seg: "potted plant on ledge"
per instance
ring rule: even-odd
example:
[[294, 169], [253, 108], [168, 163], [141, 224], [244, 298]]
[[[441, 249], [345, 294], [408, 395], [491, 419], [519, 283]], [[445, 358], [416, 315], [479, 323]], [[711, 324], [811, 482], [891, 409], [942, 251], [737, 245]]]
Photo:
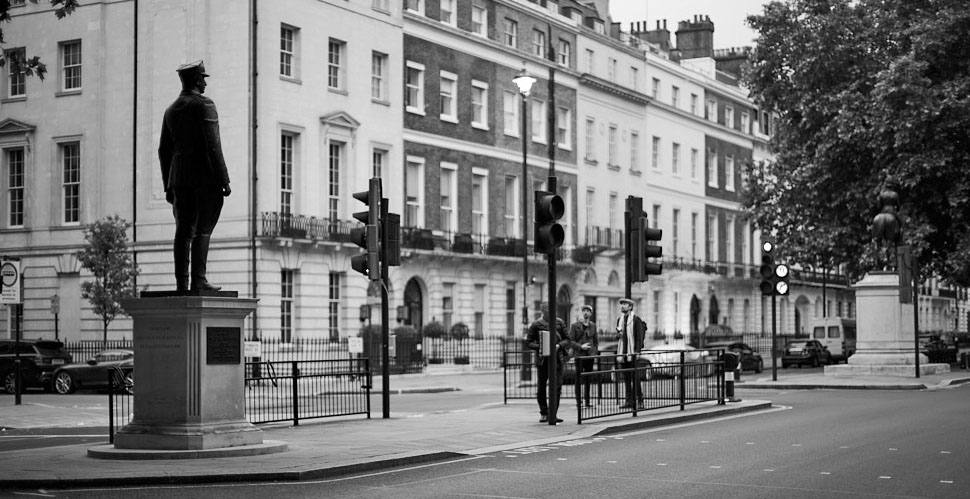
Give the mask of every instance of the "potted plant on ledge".
[[442, 364], [443, 360], [438, 355], [438, 343], [442, 337], [446, 334], [446, 330], [442, 324], [436, 321], [433, 321], [426, 324], [423, 328], [422, 332], [424, 337], [429, 338], [431, 343], [431, 354], [428, 360], [428, 364]]
[[469, 336], [469, 328], [462, 322], [458, 322], [451, 327], [450, 332], [450, 337], [458, 343], [458, 352], [454, 358], [454, 362], [457, 366], [458, 364], [466, 365], [470, 364], [470, 359], [466, 352], [463, 351], [464, 342]]

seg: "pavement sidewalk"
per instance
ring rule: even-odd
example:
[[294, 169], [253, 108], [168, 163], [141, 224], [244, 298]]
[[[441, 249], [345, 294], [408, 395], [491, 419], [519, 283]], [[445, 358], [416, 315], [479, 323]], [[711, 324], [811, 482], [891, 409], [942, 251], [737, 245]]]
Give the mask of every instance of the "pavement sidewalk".
[[[261, 425], [265, 441], [286, 441], [288, 450], [280, 453], [241, 457], [155, 460], [106, 460], [87, 457], [91, 444], [69, 445], [22, 451], [0, 452], [0, 459], [7, 462], [0, 489], [58, 487], [204, 483], [249, 481], [317, 479], [466, 455], [478, 455], [528, 447], [552, 446], [573, 440], [771, 408], [770, 401], [752, 399], [758, 394], [746, 394], [741, 402], [719, 405], [712, 403], [689, 405], [681, 412], [678, 408], [640, 412], [636, 418], [628, 414], [575, 424], [575, 402], [564, 399], [559, 413], [567, 423], [551, 426], [537, 422], [535, 402], [531, 400], [518, 400], [502, 404], [502, 372], [490, 372], [443, 376], [421, 375], [399, 375], [391, 378], [392, 393], [434, 392], [460, 390], [495, 394], [497, 402], [467, 409], [427, 414], [395, 413], [393, 397], [391, 418], [382, 420], [379, 406], [372, 411], [372, 419], [353, 417], [307, 421], [297, 427], [285, 425]], [[761, 388], [814, 388], [903, 389], [916, 385], [931, 389], [970, 381], [970, 373], [963, 371], [924, 377], [917, 384], [906, 378], [894, 378], [888, 381], [785, 372], [774, 382], [769, 371], [758, 375], [746, 374], [736, 389]], [[11, 422], [46, 421], [48, 426], [103, 427], [104, 410], [80, 407], [68, 409], [30, 404], [13, 406], [13, 396], [0, 398], [0, 426], [17, 427]]]

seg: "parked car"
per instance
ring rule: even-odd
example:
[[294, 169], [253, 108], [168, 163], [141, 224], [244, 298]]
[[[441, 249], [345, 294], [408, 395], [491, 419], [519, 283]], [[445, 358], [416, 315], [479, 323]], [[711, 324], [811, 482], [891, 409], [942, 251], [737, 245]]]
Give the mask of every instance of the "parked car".
[[[647, 373], [652, 377], [670, 377], [680, 375], [681, 357], [686, 366], [685, 371], [687, 376], [709, 376], [714, 374], [715, 370], [712, 357], [707, 350], [700, 350], [688, 345], [678, 344], [680, 345], [657, 345], [640, 351], [640, 360], [645, 362], [652, 367]], [[695, 364], [704, 364], [699, 366]]]
[[60, 394], [69, 394], [79, 389], [107, 388], [109, 371], [117, 375], [116, 381], [123, 383], [130, 393], [133, 385], [134, 351], [126, 349], [110, 349], [99, 352], [92, 358], [83, 363], [70, 364], [62, 366], [55, 370], [53, 374], [53, 389]]
[[809, 365], [816, 367], [823, 365], [829, 365], [832, 361], [832, 355], [822, 343], [816, 340], [806, 340], [787, 343], [782, 359], [782, 367], [784, 368], [790, 365]]
[[[19, 355], [21, 362], [23, 388], [43, 388], [47, 391], [51, 389], [52, 374], [56, 367], [72, 362], [72, 357], [64, 348], [63, 342], [52, 340], [44, 340], [26, 339], [19, 342]], [[18, 352], [17, 341], [13, 339], [1, 339], [0, 344], [0, 379], [6, 392], [11, 394], [16, 392], [14, 363]]]
[[763, 359], [760, 353], [746, 343], [740, 342], [714, 342], [706, 345], [706, 349], [715, 350], [720, 349], [736, 353], [739, 357], [739, 361], [741, 366], [741, 370], [752, 370], [758, 373], [762, 373], [764, 366]]
[[958, 350], [957, 346], [948, 344], [945, 340], [938, 335], [921, 335], [919, 339], [920, 345], [920, 352], [927, 355], [929, 363], [944, 363], [948, 364], [956, 362], [957, 358]]

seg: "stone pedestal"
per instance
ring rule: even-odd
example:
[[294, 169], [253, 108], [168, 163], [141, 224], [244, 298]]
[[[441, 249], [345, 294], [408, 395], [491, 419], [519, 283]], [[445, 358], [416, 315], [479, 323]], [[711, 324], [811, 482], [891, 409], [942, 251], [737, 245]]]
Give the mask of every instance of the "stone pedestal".
[[[900, 304], [899, 298], [898, 274], [889, 272], [872, 272], [854, 285], [857, 310], [857, 335], [856, 352], [850, 357], [845, 365], [825, 366], [825, 374], [837, 374], [915, 376], [915, 332], [913, 304]], [[945, 364], [929, 364], [927, 356], [920, 354], [920, 374], [930, 374], [949, 372], [949, 366]]]
[[197, 451], [263, 445], [262, 432], [247, 421], [245, 414], [245, 364], [243, 354], [243, 320], [255, 309], [256, 299], [241, 299], [221, 293], [209, 293], [217, 296], [159, 296], [155, 296], [126, 300], [123, 306], [134, 322], [133, 342], [136, 359], [134, 409], [133, 420], [116, 434], [114, 448], [163, 451]]

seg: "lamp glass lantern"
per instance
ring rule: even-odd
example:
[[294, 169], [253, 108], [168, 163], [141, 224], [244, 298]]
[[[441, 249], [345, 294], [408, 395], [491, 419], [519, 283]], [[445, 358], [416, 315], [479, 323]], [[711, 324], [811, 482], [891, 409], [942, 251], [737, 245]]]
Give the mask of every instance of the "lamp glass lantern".
[[536, 79], [528, 74], [524, 68], [512, 79], [518, 88], [520, 94], [524, 97], [530, 96], [532, 86], [536, 83]]

